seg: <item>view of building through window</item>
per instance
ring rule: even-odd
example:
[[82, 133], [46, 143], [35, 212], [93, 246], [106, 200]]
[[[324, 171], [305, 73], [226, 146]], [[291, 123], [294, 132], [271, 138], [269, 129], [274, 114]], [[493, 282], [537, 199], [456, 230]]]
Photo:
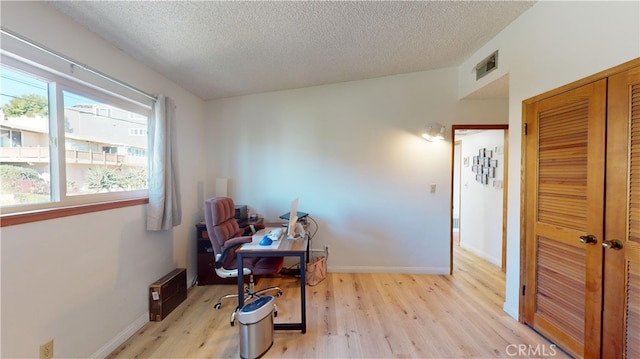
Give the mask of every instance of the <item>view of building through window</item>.
[[[147, 189], [147, 117], [67, 90], [62, 90], [63, 119], [50, 114], [49, 81], [2, 66], [0, 81], [1, 96], [0, 105], [0, 207], [57, 201], [61, 197], [109, 192]], [[63, 147], [61, 152], [52, 143]], [[57, 136], [62, 132], [64, 139]]]

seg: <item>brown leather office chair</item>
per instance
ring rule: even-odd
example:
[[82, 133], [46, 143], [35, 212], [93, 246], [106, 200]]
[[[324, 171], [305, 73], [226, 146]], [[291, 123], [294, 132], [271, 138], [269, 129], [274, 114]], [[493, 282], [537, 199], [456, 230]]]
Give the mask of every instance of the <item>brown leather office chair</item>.
[[[205, 221], [209, 238], [212, 245], [215, 258], [214, 266], [217, 275], [223, 278], [231, 278], [240, 275], [249, 275], [249, 282], [245, 289], [244, 302], [257, 297], [266, 292], [276, 291], [276, 297], [282, 294], [280, 287], [271, 287], [255, 291], [253, 275], [261, 275], [278, 274], [283, 266], [284, 257], [243, 258], [242, 274], [238, 274], [236, 251], [237, 246], [253, 241], [251, 236], [242, 236], [242, 230], [235, 219], [235, 208], [233, 200], [227, 197], [215, 197], [205, 201]], [[228, 298], [238, 298], [238, 293], [222, 295], [213, 307], [220, 310], [222, 300]], [[235, 315], [240, 308], [236, 308], [231, 317], [231, 325], [235, 324]]]

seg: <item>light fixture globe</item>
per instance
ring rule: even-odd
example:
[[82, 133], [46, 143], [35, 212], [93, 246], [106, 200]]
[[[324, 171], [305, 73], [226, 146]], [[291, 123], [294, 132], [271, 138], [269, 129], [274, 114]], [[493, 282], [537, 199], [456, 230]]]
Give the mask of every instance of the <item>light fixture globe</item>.
[[429, 123], [424, 126], [421, 136], [426, 140], [431, 142], [443, 140], [446, 137], [444, 137], [446, 129], [445, 126], [438, 123]]

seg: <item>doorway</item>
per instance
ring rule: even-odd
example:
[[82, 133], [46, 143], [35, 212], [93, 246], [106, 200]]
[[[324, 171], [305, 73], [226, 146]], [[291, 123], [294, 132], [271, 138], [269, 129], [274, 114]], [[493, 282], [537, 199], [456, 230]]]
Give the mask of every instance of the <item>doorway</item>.
[[508, 150], [508, 125], [453, 125], [452, 173], [450, 247], [450, 275], [454, 270], [455, 251], [461, 249], [491, 263], [500, 268], [502, 272], [506, 272], [506, 197]]

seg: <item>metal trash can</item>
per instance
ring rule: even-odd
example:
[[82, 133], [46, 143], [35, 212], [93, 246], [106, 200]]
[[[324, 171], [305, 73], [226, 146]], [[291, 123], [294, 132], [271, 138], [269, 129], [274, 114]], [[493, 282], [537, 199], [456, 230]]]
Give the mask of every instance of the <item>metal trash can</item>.
[[274, 296], [263, 296], [243, 306], [238, 313], [238, 321], [240, 324], [240, 357], [244, 359], [250, 359], [259, 358], [269, 350], [273, 343], [274, 313]]

